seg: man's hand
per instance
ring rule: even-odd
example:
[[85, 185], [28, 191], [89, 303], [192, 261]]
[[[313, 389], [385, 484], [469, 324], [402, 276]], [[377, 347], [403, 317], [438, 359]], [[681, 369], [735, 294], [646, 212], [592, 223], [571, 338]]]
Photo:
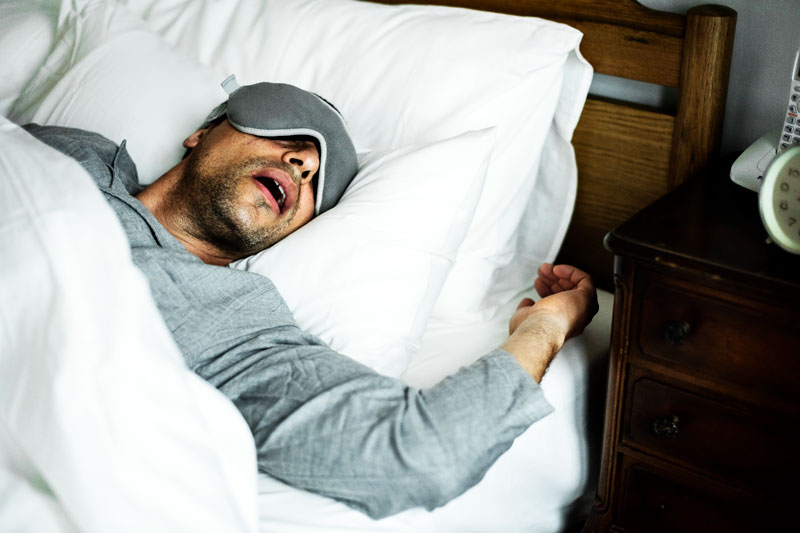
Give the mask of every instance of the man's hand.
[[542, 298], [539, 302], [534, 304], [533, 300], [526, 298], [519, 305], [509, 324], [509, 334], [513, 334], [518, 327], [530, 316], [545, 311], [552, 313], [563, 321], [566, 329], [566, 339], [579, 335], [589, 323], [598, 309], [596, 290], [590, 276], [586, 273], [574, 267], [567, 265], [553, 265], [545, 263], [537, 271], [538, 276], [534, 283], [535, 290]]
[[589, 323], [598, 309], [596, 290], [590, 276], [577, 268], [567, 265], [554, 266], [546, 263], [539, 268], [534, 287], [542, 298], [539, 303], [527, 298], [520, 303], [509, 324], [510, 336], [502, 348], [511, 353], [523, 367], [536, 381], [540, 381], [551, 361], [566, 340], [580, 334]]

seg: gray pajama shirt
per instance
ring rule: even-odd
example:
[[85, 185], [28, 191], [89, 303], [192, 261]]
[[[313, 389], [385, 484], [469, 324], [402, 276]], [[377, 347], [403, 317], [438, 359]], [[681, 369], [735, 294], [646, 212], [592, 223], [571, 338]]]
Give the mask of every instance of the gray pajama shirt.
[[86, 168], [118, 216], [129, 240], [134, 262], [148, 277], [153, 297], [189, 368], [223, 392], [243, 414], [255, 439], [259, 469], [286, 483], [340, 500], [376, 518], [419, 506], [429, 509], [440, 506], [478, 482], [491, 465], [529, 425], [552, 411], [538, 386], [505, 351], [495, 350], [430, 389], [416, 390], [395, 379], [385, 377], [336, 352], [315, 337], [299, 329], [272, 281], [254, 273], [207, 265], [187, 251], [133, 195], [140, 191], [135, 165], [124, 148], [97, 134], [72, 129], [29, 125], [25, 128], [40, 140], [74, 158]]

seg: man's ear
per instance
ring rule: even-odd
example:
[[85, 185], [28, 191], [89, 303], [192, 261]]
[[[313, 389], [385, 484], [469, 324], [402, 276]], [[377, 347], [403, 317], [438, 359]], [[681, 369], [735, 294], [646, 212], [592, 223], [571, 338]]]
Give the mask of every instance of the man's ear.
[[196, 131], [184, 140], [183, 145], [186, 149], [191, 149], [197, 146], [202, 138], [205, 136], [209, 129], [210, 128], [204, 128]]

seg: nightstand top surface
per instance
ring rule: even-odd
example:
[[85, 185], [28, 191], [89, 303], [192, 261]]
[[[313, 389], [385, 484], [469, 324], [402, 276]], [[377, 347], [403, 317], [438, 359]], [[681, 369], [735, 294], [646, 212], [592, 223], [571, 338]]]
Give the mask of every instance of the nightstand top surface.
[[606, 238], [606, 246], [614, 252], [649, 258], [660, 257], [662, 261], [672, 261], [687, 267], [718, 272], [725, 270], [726, 274], [750, 280], [759, 280], [766, 286], [800, 288], [800, 255], [792, 254], [767, 241], [767, 234], [761, 221], [758, 208], [758, 195], [733, 183], [728, 176], [731, 162], [727, 160], [713, 169], [695, 176], [612, 231]]

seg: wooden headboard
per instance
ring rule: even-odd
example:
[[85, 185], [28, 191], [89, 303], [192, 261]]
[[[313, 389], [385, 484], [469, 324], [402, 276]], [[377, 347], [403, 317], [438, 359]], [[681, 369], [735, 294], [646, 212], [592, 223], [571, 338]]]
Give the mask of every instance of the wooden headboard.
[[372, 0], [384, 3], [438, 4], [552, 19], [574, 26], [584, 33], [581, 51], [597, 73], [677, 88], [677, 105], [675, 109], [658, 109], [590, 95], [573, 139], [579, 167], [579, 186], [575, 214], [558, 260], [578, 266], [592, 273], [599, 286], [612, 289], [612, 255], [603, 248], [603, 237], [610, 230], [708, 164], [718, 151], [722, 127], [736, 18], [736, 11], [716, 4], [693, 7], [684, 15], [662, 12], [643, 7], [634, 0]]

